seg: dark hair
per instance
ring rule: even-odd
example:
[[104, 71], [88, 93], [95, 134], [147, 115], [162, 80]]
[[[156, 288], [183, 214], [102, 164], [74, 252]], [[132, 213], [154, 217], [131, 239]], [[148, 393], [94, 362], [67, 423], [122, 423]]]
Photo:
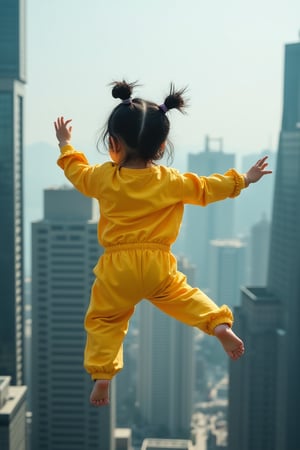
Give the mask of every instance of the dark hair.
[[[183, 96], [185, 89], [176, 91], [174, 85], [171, 84], [169, 93], [165, 99], [163, 105], [159, 105], [155, 103], [138, 98], [131, 98], [133, 90], [137, 85], [136, 83], [128, 83], [124, 80], [120, 82], [112, 82], [112, 97], [122, 99], [122, 102], [114, 108], [109, 117], [103, 135], [103, 140], [107, 145], [107, 140], [109, 136], [122, 140], [126, 146], [127, 152], [127, 161], [132, 157], [137, 156], [145, 161], [152, 161], [161, 159], [164, 153], [160, 146], [167, 140], [170, 128], [170, 122], [165, 112], [172, 109], [177, 109], [182, 112], [186, 105]], [[167, 153], [172, 157], [170, 146]]]

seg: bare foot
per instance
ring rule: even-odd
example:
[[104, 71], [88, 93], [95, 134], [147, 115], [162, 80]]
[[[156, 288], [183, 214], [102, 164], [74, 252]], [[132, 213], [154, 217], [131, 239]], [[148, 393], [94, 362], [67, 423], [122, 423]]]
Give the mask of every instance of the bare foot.
[[90, 397], [90, 403], [94, 406], [98, 407], [100, 406], [104, 406], [109, 404], [109, 388], [110, 380], [95, 380], [93, 389], [92, 390]]
[[231, 359], [236, 360], [241, 357], [244, 353], [244, 344], [242, 340], [237, 336], [227, 324], [220, 324], [214, 329], [214, 333], [221, 343], [225, 351]]

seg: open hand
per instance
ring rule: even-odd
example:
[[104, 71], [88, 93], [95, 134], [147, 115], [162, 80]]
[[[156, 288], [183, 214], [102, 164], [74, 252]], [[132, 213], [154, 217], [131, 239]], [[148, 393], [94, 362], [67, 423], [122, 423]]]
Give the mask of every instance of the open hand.
[[268, 157], [269, 156], [266, 156], [261, 159], [257, 161], [255, 165], [254, 165], [249, 169], [245, 175], [245, 179], [246, 185], [249, 185], [250, 183], [254, 183], [260, 180], [263, 176], [267, 174], [271, 174], [273, 172], [270, 170], [264, 170], [267, 168], [268, 164], [266, 161]]
[[59, 117], [54, 123], [55, 130], [56, 132], [56, 136], [58, 140], [60, 145], [62, 144], [66, 144], [70, 142], [72, 133], [72, 126], [69, 126], [69, 123], [73, 120], [71, 119], [65, 121], [64, 117]]

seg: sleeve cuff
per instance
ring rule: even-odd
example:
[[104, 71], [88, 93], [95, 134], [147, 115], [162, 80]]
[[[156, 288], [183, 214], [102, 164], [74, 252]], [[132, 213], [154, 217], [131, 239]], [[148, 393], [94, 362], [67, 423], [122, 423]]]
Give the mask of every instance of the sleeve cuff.
[[230, 326], [228, 327], [232, 327], [233, 321], [233, 316], [232, 312], [228, 306], [224, 305], [219, 308], [219, 310], [215, 313], [211, 314], [207, 323], [206, 330], [207, 334], [212, 335], [214, 335], [214, 330], [218, 325], [226, 323]]
[[225, 176], [228, 176], [233, 177], [235, 184], [235, 186], [233, 192], [233, 193], [228, 197], [233, 198], [239, 195], [242, 189], [246, 188], [244, 176], [239, 173], [234, 169], [229, 169], [225, 174]]

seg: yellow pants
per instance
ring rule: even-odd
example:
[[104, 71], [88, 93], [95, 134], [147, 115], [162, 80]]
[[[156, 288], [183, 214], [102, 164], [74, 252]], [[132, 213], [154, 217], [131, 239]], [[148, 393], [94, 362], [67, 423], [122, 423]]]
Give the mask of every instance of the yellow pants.
[[230, 309], [226, 306], [219, 307], [201, 291], [188, 285], [185, 276], [177, 270], [177, 262], [167, 246], [156, 244], [132, 244], [113, 247], [105, 251], [101, 257], [95, 269], [96, 278], [92, 287], [90, 302], [85, 319], [85, 326], [87, 337], [84, 358], [84, 366], [93, 379], [111, 379], [123, 366], [123, 341], [128, 329], [129, 320], [134, 311], [135, 305], [145, 298], [165, 313], [188, 325], [196, 327], [208, 334], [212, 334], [215, 327], [223, 322], [232, 325], [233, 317]]

